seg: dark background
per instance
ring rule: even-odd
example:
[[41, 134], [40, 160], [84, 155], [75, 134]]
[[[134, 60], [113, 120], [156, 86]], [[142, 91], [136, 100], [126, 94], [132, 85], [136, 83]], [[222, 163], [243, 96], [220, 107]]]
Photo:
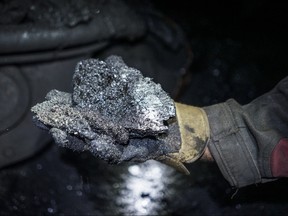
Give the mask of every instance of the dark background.
[[[212, 163], [198, 162], [188, 165], [191, 176], [185, 176], [161, 164], [150, 162], [138, 165], [125, 164], [116, 166], [107, 164], [93, 157], [88, 153], [78, 153], [65, 149], [61, 149], [52, 143], [34, 157], [0, 171], [0, 215], [7, 215], [113, 215], [240, 215], [288, 215], [288, 183], [286, 178], [264, 184], [252, 185], [238, 190], [230, 187], [221, 174], [216, 165]], [[141, 1], [133, 4], [148, 4], [154, 8], [181, 27], [186, 36], [193, 54], [193, 58], [189, 73], [186, 78], [188, 83], [179, 95], [178, 100], [190, 104], [198, 106], [206, 106], [233, 98], [242, 104], [248, 103], [255, 98], [268, 91], [287, 75], [288, 64], [287, 57], [287, 10], [283, 3], [251, 0], [237, 1], [186, 1], [182, 0], [172, 1]], [[159, 178], [151, 172], [155, 167], [163, 171]], [[136, 188], [132, 187], [136, 183]]]
[[[194, 56], [194, 61], [191, 70], [194, 76], [192, 86], [198, 83], [199, 87], [195, 93], [197, 95], [201, 89], [206, 87], [210, 89], [208, 95], [212, 95], [213, 99], [209, 101], [204, 101], [200, 105], [213, 103], [225, 100], [231, 96], [241, 103], [247, 103], [252, 99], [268, 91], [276, 85], [281, 79], [287, 75], [287, 70], [288, 64], [287, 59], [287, 8], [279, 2], [267, 1], [188, 1], [180, 0], [175, 3], [175, 1], [154, 1], [157, 8], [181, 26], [190, 42]], [[199, 99], [192, 99], [196, 104]], [[207, 91], [205, 94], [207, 98]]]

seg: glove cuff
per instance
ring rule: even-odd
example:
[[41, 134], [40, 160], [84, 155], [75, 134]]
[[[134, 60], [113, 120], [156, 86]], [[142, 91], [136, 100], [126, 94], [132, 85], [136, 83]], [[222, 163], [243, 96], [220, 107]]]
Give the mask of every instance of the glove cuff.
[[185, 167], [183, 163], [191, 163], [195, 161], [200, 158], [203, 154], [207, 145], [209, 138], [210, 134], [210, 130], [207, 116], [205, 111], [201, 108], [187, 105], [179, 103], [175, 103], [176, 109], [177, 123], [178, 123], [181, 139], [181, 146], [179, 151], [168, 155], [164, 155], [156, 159], [172, 167], [181, 172], [185, 174], [190, 174], [189, 170]]
[[191, 106], [179, 103], [175, 103], [176, 109], [176, 114], [180, 132], [181, 136], [181, 148], [178, 154], [179, 160], [184, 163], [191, 163], [200, 158], [204, 152], [208, 142], [210, 132], [209, 129], [209, 125], [207, 116], [205, 112], [202, 108]]

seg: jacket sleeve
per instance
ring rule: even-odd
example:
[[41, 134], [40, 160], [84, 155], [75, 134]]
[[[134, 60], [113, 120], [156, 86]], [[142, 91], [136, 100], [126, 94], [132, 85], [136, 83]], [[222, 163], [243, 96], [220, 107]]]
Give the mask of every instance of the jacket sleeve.
[[220, 104], [204, 107], [208, 117], [210, 129], [210, 138], [208, 147], [218, 166], [224, 176], [232, 186], [241, 187], [252, 184], [269, 181], [281, 177], [288, 177], [288, 77], [286, 77], [271, 91], [263, 95], [246, 105], [242, 106], [232, 99]]

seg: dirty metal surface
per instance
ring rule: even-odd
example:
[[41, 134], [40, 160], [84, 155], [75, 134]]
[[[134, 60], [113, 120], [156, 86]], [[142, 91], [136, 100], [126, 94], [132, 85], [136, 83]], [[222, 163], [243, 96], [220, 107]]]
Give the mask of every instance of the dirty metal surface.
[[[88, 49], [90, 48], [81, 46], [94, 45], [99, 42], [101, 45], [108, 39], [127, 39], [132, 40], [144, 35], [146, 31], [146, 25], [144, 20], [122, 0], [117, 1], [105, 0], [85, 0], [81, 1], [73, 0], [51, 0], [43, 2], [31, 0], [13, 0], [11, 1], [0, 1], [0, 43], [1, 47], [0, 52], [0, 63], [5, 63], [7, 56], [12, 59], [7, 59], [10, 62], [15, 59], [15, 55], [20, 58], [20, 53], [36, 52], [40, 53], [44, 51], [50, 52], [54, 50], [71, 52], [70, 49], [75, 47]], [[33, 58], [28, 59], [33, 62]], [[59, 58], [59, 55], [53, 57]], [[38, 58], [36, 54], [34, 58]]]

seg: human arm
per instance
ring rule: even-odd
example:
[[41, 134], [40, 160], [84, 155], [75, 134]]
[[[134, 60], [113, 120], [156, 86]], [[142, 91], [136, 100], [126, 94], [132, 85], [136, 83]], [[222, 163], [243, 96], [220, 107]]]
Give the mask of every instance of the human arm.
[[285, 77], [274, 89], [258, 98], [246, 105], [242, 106], [233, 99], [228, 100], [227, 102], [206, 107], [203, 108], [207, 115], [210, 128], [210, 138], [208, 144], [208, 149], [219, 167], [223, 175], [232, 186], [241, 187], [252, 184], [269, 181], [281, 177], [288, 177], [288, 106], [288, 77]]

